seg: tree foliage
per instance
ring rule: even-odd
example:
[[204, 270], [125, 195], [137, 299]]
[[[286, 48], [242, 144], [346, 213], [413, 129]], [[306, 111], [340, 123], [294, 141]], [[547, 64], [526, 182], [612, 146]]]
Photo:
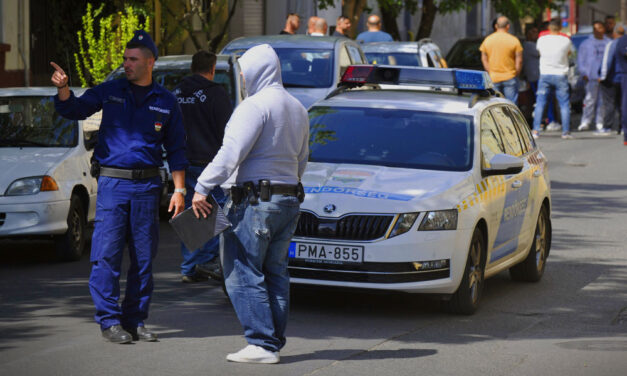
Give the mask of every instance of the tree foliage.
[[[196, 49], [208, 49], [211, 51], [217, 51], [220, 46], [224, 43], [230, 23], [235, 13], [238, 2], [238, 0], [213, 0], [209, 1], [191, 0], [172, 0], [162, 2], [162, 6], [170, 21], [164, 31], [163, 42], [167, 44], [182, 36], [188, 36], [194, 45]], [[200, 28], [196, 27], [196, 23], [200, 23]]]
[[104, 3], [94, 10], [92, 4], [88, 3], [86, 11], [82, 18], [82, 30], [77, 32], [78, 44], [78, 52], [74, 53], [76, 69], [82, 86], [85, 87], [98, 84], [104, 81], [107, 75], [121, 63], [125, 45], [132, 37], [135, 30], [149, 30], [149, 18], [144, 10], [138, 7], [126, 6], [123, 11], [107, 15], [103, 14]]

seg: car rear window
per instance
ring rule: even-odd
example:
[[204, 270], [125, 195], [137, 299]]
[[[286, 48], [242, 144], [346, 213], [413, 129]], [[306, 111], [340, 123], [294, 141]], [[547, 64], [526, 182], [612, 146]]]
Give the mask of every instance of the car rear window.
[[417, 54], [413, 53], [375, 53], [367, 52], [366, 56], [370, 64], [394, 65], [411, 66], [421, 66], [419, 59]]
[[78, 122], [63, 118], [55, 111], [53, 97], [49, 96], [30, 96], [22, 97], [0, 98], [0, 147], [75, 147], [78, 142]]
[[472, 168], [472, 117], [463, 115], [396, 109], [316, 106], [310, 110], [310, 161], [315, 162], [364, 164], [394, 167], [454, 171], [464, 171]]

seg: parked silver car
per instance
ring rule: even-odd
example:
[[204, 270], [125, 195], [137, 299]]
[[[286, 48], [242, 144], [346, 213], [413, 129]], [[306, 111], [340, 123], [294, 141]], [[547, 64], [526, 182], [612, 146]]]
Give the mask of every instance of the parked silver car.
[[430, 39], [426, 38], [416, 42], [386, 42], [366, 43], [361, 46], [370, 64], [389, 65], [446, 68], [447, 64], [442, 54], [440, 48]]
[[273, 36], [265, 36], [245, 37], [236, 39], [227, 44], [220, 54], [236, 54], [240, 55], [250, 48], [262, 44], [268, 44], [274, 48], [280, 60], [283, 84], [285, 88], [307, 108], [317, 101], [324, 98], [336, 88], [342, 75], [350, 64], [366, 64], [366, 58], [358, 43], [343, 37], [316, 37], [300, 35], [275, 35]]

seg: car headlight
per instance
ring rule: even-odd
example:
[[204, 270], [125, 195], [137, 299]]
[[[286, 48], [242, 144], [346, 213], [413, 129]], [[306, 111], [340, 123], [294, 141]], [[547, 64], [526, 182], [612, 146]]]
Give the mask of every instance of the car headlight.
[[405, 233], [410, 230], [417, 218], [420, 213], [403, 213], [405, 214], [400, 214], [393, 228], [388, 237], [389, 238]]
[[7, 189], [5, 193], [6, 196], [14, 196], [31, 195], [36, 194], [42, 191], [54, 191], [58, 190], [58, 186], [55, 180], [49, 176], [41, 176], [37, 177], [31, 177], [19, 179], [12, 182]]
[[444, 230], [455, 230], [457, 227], [457, 223], [458, 213], [457, 209], [450, 209], [452, 210], [433, 211], [427, 212], [422, 221], [418, 229], [423, 231]]

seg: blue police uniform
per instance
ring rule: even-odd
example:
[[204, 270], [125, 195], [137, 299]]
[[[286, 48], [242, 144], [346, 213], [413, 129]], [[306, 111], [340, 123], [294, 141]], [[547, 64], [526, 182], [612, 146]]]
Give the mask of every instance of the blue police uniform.
[[[142, 326], [147, 316], [153, 287], [152, 272], [152, 259], [156, 254], [158, 242], [158, 209], [161, 184], [159, 176], [142, 179], [124, 179], [100, 175], [98, 182], [97, 207], [91, 254], [92, 269], [89, 286], [96, 309], [95, 318], [103, 330], [120, 323], [124, 328]], [[103, 110], [98, 142], [94, 152], [95, 159], [104, 167], [123, 169], [144, 169], [162, 166], [162, 144], [166, 150], [171, 171], [184, 170], [188, 164], [185, 155], [185, 139], [181, 113], [176, 98], [166, 89], [156, 83], [140, 103], [136, 103], [129, 81], [124, 78], [101, 84], [86, 91], [80, 98], [71, 93], [69, 100], [61, 101], [55, 95], [55, 106], [58, 113], [67, 118], [77, 120], [84, 119], [101, 109]], [[121, 307], [118, 303], [120, 294], [119, 279], [124, 246], [128, 244], [130, 258], [130, 266], [128, 271], [125, 297]]]

